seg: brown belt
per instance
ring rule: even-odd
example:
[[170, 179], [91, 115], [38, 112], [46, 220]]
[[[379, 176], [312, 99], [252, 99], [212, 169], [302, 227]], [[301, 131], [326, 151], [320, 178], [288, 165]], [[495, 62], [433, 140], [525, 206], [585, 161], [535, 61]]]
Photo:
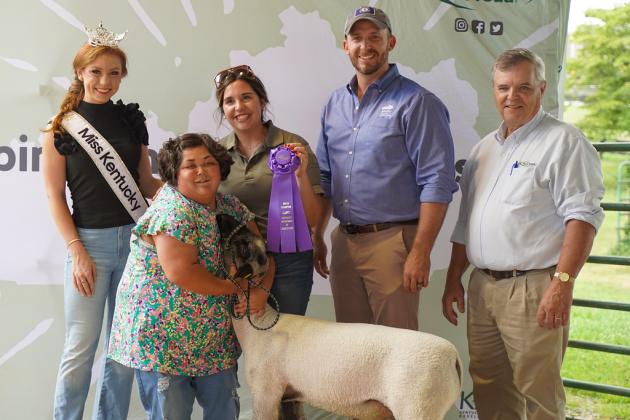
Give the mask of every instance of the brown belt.
[[350, 235], [357, 234], [376, 232], [388, 229], [395, 226], [404, 225], [417, 225], [419, 219], [415, 219], [411, 220], [394, 222], [379, 223], [364, 225], [358, 225], [350, 224], [340, 225], [340, 229], [345, 233]]

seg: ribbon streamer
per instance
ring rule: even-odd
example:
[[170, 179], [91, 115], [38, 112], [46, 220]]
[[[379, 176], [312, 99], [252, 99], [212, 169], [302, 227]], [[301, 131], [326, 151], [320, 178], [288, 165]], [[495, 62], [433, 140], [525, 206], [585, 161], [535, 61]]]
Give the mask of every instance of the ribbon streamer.
[[281, 253], [303, 252], [312, 249], [309, 229], [306, 219], [297, 183], [294, 174], [300, 164], [300, 160], [294, 152], [283, 145], [271, 150], [268, 162], [268, 166], [273, 175], [268, 215], [267, 238], [267, 249], [272, 252]]

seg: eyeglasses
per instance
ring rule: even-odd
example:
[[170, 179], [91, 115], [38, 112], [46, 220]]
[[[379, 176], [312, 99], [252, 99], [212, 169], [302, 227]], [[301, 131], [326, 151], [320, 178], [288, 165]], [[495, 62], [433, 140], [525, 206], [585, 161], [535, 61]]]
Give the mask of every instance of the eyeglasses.
[[228, 68], [218, 72], [214, 79], [215, 85], [218, 88], [220, 88], [230, 76], [234, 76], [235, 79], [241, 76], [247, 76], [254, 77], [255, 75], [252, 69], [247, 65], [239, 65], [234, 67]]

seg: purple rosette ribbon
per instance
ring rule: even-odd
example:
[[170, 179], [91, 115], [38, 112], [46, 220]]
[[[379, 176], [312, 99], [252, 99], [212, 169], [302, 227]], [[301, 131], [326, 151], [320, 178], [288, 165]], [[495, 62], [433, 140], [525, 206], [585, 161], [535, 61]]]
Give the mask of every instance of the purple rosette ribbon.
[[267, 249], [272, 252], [281, 253], [302, 252], [312, 249], [310, 231], [306, 219], [296, 179], [294, 174], [300, 164], [300, 160], [296, 154], [285, 146], [280, 146], [271, 150], [268, 162], [268, 166], [273, 175], [268, 215], [267, 238]]

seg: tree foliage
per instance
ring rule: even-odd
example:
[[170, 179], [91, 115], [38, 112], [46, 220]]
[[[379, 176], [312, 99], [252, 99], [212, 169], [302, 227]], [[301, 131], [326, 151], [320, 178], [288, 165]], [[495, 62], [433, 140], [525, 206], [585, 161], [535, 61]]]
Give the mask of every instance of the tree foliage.
[[591, 9], [586, 12], [586, 16], [598, 19], [597, 23], [580, 25], [573, 34], [572, 41], [578, 48], [576, 56], [567, 62], [567, 86], [570, 91], [584, 95], [584, 107], [587, 115], [577, 124], [589, 138], [596, 140], [615, 139], [629, 136], [630, 130], [630, 3], [609, 10]]

